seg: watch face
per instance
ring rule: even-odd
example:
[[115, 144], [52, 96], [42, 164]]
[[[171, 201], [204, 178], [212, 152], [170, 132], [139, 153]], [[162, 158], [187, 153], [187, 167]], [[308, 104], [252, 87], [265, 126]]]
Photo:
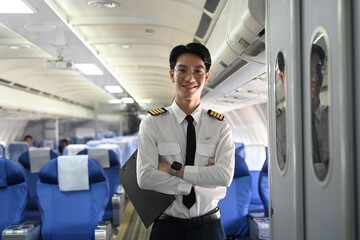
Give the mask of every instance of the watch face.
[[176, 161], [174, 161], [171, 166], [171, 168], [177, 171], [181, 169], [182, 165], [182, 164]]

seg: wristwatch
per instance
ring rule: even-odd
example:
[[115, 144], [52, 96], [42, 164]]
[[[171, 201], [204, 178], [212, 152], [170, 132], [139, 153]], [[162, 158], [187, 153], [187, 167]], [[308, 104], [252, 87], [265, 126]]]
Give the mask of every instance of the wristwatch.
[[181, 169], [182, 165], [180, 162], [174, 161], [171, 165], [171, 175], [175, 176], [177, 171]]

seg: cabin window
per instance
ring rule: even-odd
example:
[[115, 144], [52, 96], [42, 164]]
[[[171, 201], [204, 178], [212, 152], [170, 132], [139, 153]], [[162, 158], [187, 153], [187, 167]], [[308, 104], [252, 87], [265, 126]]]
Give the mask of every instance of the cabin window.
[[287, 140], [286, 127], [287, 123], [286, 118], [286, 85], [287, 73], [285, 61], [285, 54], [280, 51], [277, 56], [275, 64], [275, 71], [276, 93], [276, 149], [278, 168], [281, 174], [285, 175], [288, 160], [287, 147]]
[[326, 33], [321, 28], [320, 31], [316, 31], [311, 42], [310, 57], [309, 61], [310, 65], [309, 81], [310, 101], [311, 106], [309, 108], [311, 112], [310, 116], [311, 142], [312, 165], [316, 178], [322, 183], [326, 183], [327, 176], [329, 176], [329, 171], [331, 158], [330, 151], [329, 134], [331, 131], [329, 122], [330, 118], [330, 111], [331, 107], [330, 102], [330, 87], [329, 85], [330, 81], [328, 69], [328, 40]]

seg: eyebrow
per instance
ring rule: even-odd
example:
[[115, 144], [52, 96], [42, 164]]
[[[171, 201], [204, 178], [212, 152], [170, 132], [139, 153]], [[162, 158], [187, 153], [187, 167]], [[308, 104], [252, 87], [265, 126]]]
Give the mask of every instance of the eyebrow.
[[[188, 68], [188, 66], [183, 64], [179, 64], [174, 67], [184, 67]], [[202, 68], [206, 69], [205, 66], [201, 65], [198, 65], [193, 68]]]

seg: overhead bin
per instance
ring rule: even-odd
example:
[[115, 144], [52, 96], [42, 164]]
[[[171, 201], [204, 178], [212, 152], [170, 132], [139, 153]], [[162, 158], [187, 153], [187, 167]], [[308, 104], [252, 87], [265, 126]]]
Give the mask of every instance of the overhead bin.
[[232, 63], [252, 44], [258, 39], [264, 29], [265, 21], [265, 0], [229, 0], [222, 13], [213, 31], [213, 32], [206, 45], [210, 50], [213, 60], [213, 64], [210, 73], [210, 82], [212, 81]]
[[[205, 106], [222, 112], [222, 113], [247, 106], [266, 102], [266, 80], [263, 76], [266, 70], [264, 34], [265, 32], [265, 0], [229, 0], [222, 13], [213, 32], [206, 45], [209, 49], [212, 56], [213, 63], [211, 68], [209, 81], [202, 93], [202, 102]], [[256, 95], [253, 89], [249, 89], [245, 86], [252, 81], [257, 81], [257, 85], [261, 84], [261, 90]]]

